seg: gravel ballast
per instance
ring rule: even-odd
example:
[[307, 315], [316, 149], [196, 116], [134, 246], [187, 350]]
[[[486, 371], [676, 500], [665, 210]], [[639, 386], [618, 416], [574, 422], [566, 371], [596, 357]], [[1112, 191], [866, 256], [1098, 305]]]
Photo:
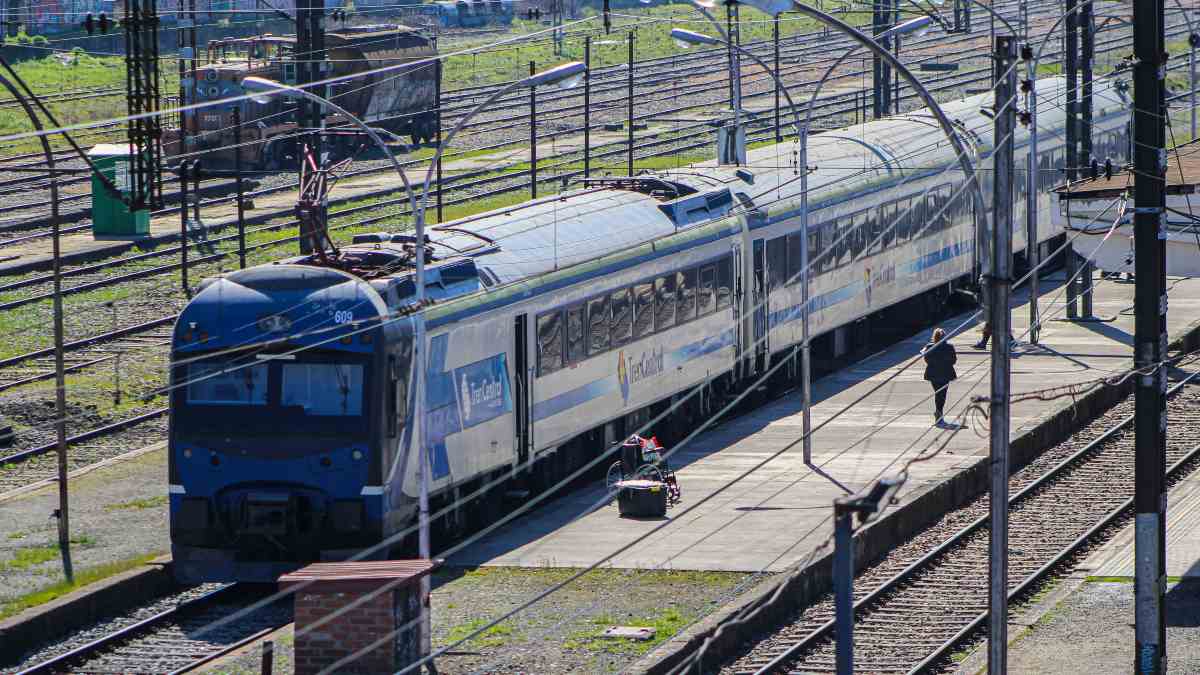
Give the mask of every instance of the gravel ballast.
[[[686, 626], [715, 610], [739, 590], [751, 574], [658, 570], [596, 569], [518, 614], [437, 659], [438, 673], [616, 673]], [[433, 647], [444, 647], [487, 625], [490, 621], [576, 573], [575, 569], [483, 567], [470, 569], [445, 569], [435, 575], [432, 602]], [[236, 659], [215, 665], [209, 672], [257, 674], [262, 661], [257, 646]], [[643, 642], [601, 638], [604, 629], [614, 625], [655, 627], [655, 639]], [[274, 673], [292, 673], [293, 637], [289, 629], [276, 636]]]
[[[76, 574], [95, 568], [168, 551], [165, 449], [159, 448], [135, 458], [99, 468], [71, 481], [69, 508], [72, 558]], [[0, 503], [0, 517], [5, 522], [0, 540], [0, 606], [62, 580], [61, 562], [57, 546], [57, 521], [52, 515], [58, 507], [57, 485], [52, 484], [33, 492]]]

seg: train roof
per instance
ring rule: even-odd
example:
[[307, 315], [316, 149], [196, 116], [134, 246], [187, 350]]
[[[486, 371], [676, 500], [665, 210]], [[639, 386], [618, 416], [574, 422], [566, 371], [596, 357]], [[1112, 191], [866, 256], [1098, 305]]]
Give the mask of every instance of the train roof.
[[[783, 143], [751, 150], [745, 167], [717, 166], [705, 163], [668, 171], [647, 172], [634, 177], [591, 179], [579, 189], [427, 228], [428, 295], [433, 300], [488, 304], [510, 293], [528, 292], [530, 284], [559, 283], [564, 279], [580, 279], [610, 265], [628, 264], [639, 257], [655, 256], [672, 247], [723, 235], [755, 212], [777, 217], [800, 209], [801, 185], [797, 142], [786, 136]], [[809, 210], [823, 221], [859, 210], [862, 204], [848, 197], [890, 188], [909, 180], [945, 171], [947, 182], [961, 180], [952, 148], [932, 115], [919, 109], [911, 113], [812, 136], [809, 143]], [[412, 267], [416, 242], [411, 233], [360, 235], [331, 263], [369, 282], [393, 310], [410, 304], [415, 290]], [[979, 111], [990, 104], [990, 93], [942, 104], [949, 118], [964, 131], [977, 164], [991, 151], [993, 122]], [[1065, 78], [1056, 77], [1039, 80], [1039, 126], [1051, 133], [1062, 127]], [[1106, 79], [1098, 81], [1093, 94], [1097, 120], [1130, 104], [1123, 88]], [[317, 265], [328, 263], [311, 256], [281, 262]], [[1017, 145], [1025, 143], [1029, 132], [1023, 127], [1017, 129]], [[435, 313], [457, 312], [463, 305], [457, 303]]]

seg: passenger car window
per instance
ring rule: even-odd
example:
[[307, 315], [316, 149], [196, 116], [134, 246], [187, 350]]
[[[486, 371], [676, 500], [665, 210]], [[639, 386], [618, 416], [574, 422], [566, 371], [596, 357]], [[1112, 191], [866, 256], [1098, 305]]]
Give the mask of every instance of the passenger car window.
[[669, 275], [655, 280], [656, 309], [655, 314], [655, 329], [659, 331], [667, 329], [673, 326], [675, 322], [676, 301], [675, 292], [675, 275]]
[[562, 368], [563, 362], [563, 342], [561, 312], [556, 311], [539, 316], [537, 321], [538, 325], [538, 375], [540, 376], [552, 373]]
[[611, 346], [617, 346], [625, 343], [631, 338], [633, 329], [633, 310], [630, 288], [624, 288], [612, 293], [610, 297], [612, 315], [611, 332]]
[[609, 347], [610, 341], [610, 320], [608, 296], [606, 295], [588, 301], [588, 315], [590, 340], [589, 353], [594, 355], [605, 352]]
[[676, 273], [678, 306], [676, 317], [676, 323], [682, 323], [695, 318], [697, 302], [696, 294], [697, 274], [696, 268]]
[[[787, 256], [788, 262], [787, 283], [790, 285], [801, 282], [803, 234], [799, 233], [789, 235], [787, 243], [788, 247]], [[809, 256], [811, 261], [816, 238], [816, 231], [810, 231], [808, 236], [809, 238]]]
[[578, 363], [587, 356], [587, 334], [585, 330], [584, 305], [580, 304], [566, 309], [567, 331], [567, 362], [571, 364]]
[[654, 291], [652, 281], [635, 285], [634, 290], [636, 304], [634, 326], [634, 337], [639, 339], [654, 332]]
[[787, 250], [785, 237], [778, 237], [767, 241], [767, 291], [783, 287], [787, 277]]
[[699, 288], [697, 296], [698, 300], [698, 316], [704, 316], [712, 312], [715, 308], [714, 288], [715, 282], [715, 266], [711, 265], [701, 268], [699, 278]]
[[717, 262], [717, 309], [723, 309], [729, 307], [732, 301], [733, 287], [733, 261], [732, 256], [728, 256]]

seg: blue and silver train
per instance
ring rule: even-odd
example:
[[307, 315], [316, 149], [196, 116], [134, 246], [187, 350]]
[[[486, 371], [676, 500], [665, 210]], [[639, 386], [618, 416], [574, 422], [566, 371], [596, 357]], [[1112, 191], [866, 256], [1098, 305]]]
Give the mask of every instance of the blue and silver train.
[[[794, 142], [753, 150], [747, 167], [699, 166], [589, 182], [577, 190], [441, 225], [429, 232], [424, 387], [419, 411], [413, 376], [413, 236], [361, 235], [334, 258], [304, 257], [209, 278], [181, 314], [174, 331], [169, 460], [170, 525], [176, 574], [184, 581], [268, 580], [307, 561], [341, 559], [407, 528], [415, 519], [417, 493], [411, 421], [420, 419], [432, 470], [432, 508], [458, 504], [437, 525], [451, 532], [497, 513], [505, 493], [549, 487], [668, 406], [686, 397], [671, 420], [680, 430], [689, 428], [780, 359], [790, 359], [801, 336], [800, 185]], [[850, 350], [864, 318], [916, 314], [972, 280], [976, 252], [970, 197], [950, 146], [929, 113], [918, 112], [813, 136], [810, 142], [811, 327], [815, 354], [836, 357]], [[1126, 155], [1129, 102], [1121, 84], [1108, 79], [1094, 88], [1094, 154], [1120, 161]], [[1063, 79], [1041, 80], [1039, 198], [1060, 179]], [[991, 104], [986, 94], [944, 106], [969, 138], [979, 164], [988, 161], [992, 124], [979, 110]], [[465, 504], [460, 498], [495, 480], [499, 486]], [[1023, 167], [1028, 135], [1021, 128], [1016, 163]], [[1016, 181], [1019, 214], [1026, 198], [1023, 170]], [[1045, 217], [1038, 244], [1058, 236]], [[1026, 246], [1023, 224], [1013, 232], [1017, 250]], [[990, 172], [982, 171], [984, 192], [990, 196]]]

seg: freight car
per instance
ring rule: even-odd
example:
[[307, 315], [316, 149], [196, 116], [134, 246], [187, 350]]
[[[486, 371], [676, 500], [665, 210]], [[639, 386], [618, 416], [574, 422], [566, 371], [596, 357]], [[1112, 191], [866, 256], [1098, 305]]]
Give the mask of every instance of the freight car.
[[[212, 103], [182, 117], [176, 128], [164, 130], [164, 147], [168, 156], [185, 153], [204, 152], [204, 158], [231, 159], [234, 142], [233, 111], [237, 105], [242, 121], [242, 159], [263, 168], [281, 168], [295, 163], [297, 155], [295, 101], [280, 96], [261, 104], [248, 99], [224, 105], [218, 101], [245, 93], [240, 81], [252, 75], [296, 85], [296, 36], [269, 36], [238, 38], [210, 41], [207, 51], [207, 65], [198, 68], [194, 79], [185, 79], [186, 105]], [[409, 135], [415, 144], [430, 141], [436, 137], [437, 80], [439, 70], [432, 61], [381, 74], [366, 74], [340, 82], [319, 93], [370, 124], [398, 135]], [[376, 25], [341, 29], [325, 34], [328, 78], [369, 72], [388, 66], [416, 62], [436, 55], [435, 43], [414, 29], [397, 25]], [[362, 142], [355, 134], [328, 133], [329, 143], [336, 151]], [[328, 128], [345, 121], [332, 112], [324, 119]]]
[[[419, 420], [432, 474], [432, 505], [439, 530], [455, 533], [495, 517], [505, 492], [544, 491], [659, 413], [677, 407], [654, 431], [669, 444], [778, 363], [782, 379], [793, 374], [803, 312], [800, 237], [808, 237], [811, 281], [807, 304], [817, 360], [843, 357], [865, 329], [936, 313], [952, 288], [972, 284], [977, 250], [972, 202], [953, 150], [925, 110], [812, 137], [808, 231], [801, 229], [799, 182], [788, 146], [753, 149], [748, 167], [697, 167], [588, 182], [581, 189], [437, 226], [427, 233], [431, 264], [425, 280], [434, 304], [425, 310], [424, 378], [413, 378], [414, 237], [407, 234], [360, 235], [335, 257], [313, 256], [242, 270], [209, 280], [184, 309], [174, 330], [169, 445], [170, 523], [175, 574], [185, 581], [264, 580], [311, 560], [384, 555], [404, 544], [418, 506], [413, 422]], [[1036, 194], [1017, 181], [1016, 208], [1032, 197], [1049, 209], [1045, 190], [1061, 182], [1064, 79], [1054, 77], [1037, 83], [1043, 106]], [[1107, 79], [1093, 92], [1095, 150], [1119, 161], [1127, 149], [1128, 99]], [[993, 123], [981, 113], [991, 95], [945, 104], [946, 113], [970, 135], [981, 165], [989, 160]], [[1016, 251], [1062, 237], [1045, 219], [1030, 244], [1022, 227], [1013, 232]], [[1017, 166], [1024, 166], [1029, 134], [1017, 131]], [[983, 191], [990, 192], [990, 172], [983, 171]]]

